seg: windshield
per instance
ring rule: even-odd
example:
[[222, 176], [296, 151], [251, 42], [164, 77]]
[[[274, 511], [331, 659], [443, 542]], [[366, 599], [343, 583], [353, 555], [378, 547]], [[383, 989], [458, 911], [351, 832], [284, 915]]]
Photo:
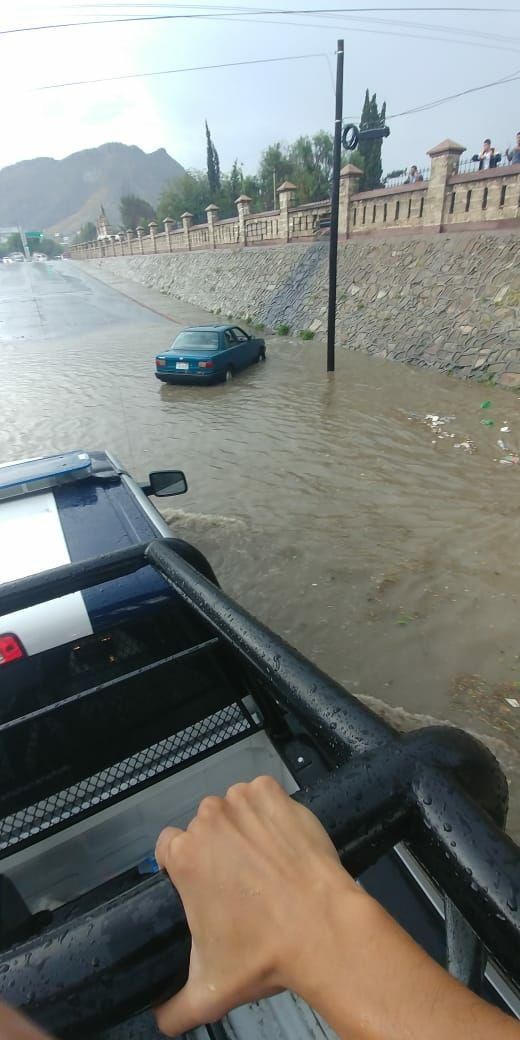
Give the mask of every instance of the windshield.
[[176, 338], [171, 349], [177, 351], [182, 349], [185, 350], [218, 351], [218, 333], [204, 330], [196, 330], [182, 333]]

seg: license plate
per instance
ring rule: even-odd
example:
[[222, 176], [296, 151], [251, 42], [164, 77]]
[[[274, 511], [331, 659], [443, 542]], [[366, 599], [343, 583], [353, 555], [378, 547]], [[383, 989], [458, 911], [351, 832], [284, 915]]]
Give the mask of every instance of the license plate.
[[179, 370], [188, 370], [189, 368], [189, 363], [185, 362], [177, 362], [176, 365], [176, 369]]

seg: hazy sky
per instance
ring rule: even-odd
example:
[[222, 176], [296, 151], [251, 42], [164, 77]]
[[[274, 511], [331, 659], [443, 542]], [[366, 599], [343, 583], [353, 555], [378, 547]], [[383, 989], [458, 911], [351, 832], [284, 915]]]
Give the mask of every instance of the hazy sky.
[[[289, 141], [301, 134], [332, 128], [334, 75], [336, 38], [344, 36], [346, 49], [344, 115], [359, 115], [366, 86], [387, 102], [388, 115], [520, 71], [520, 0], [503, 0], [503, 6], [516, 9], [511, 13], [390, 12], [400, 0], [364, 0], [364, 10], [371, 4], [385, 10], [354, 15], [339, 12], [338, 8], [361, 6], [362, 0], [285, 0], [271, 0], [262, 9], [260, 0], [246, 0], [241, 14], [233, 16], [229, 0], [225, 18], [192, 19], [67, 28], [0, 36], [0, 77], [2, 104], [0, 166], [41, 155], [60, 158], [74, 151], [113, 140], [138, 145], [147, 151], [162, 147], [186, 167], [205, 167], [204, 121], [207, 117], [223, 168], [228, 170], [236, 156], [247, 171], [253, 171], [263, 148], [275, 140]], [[392, 135], [384, 145], [384, 169], [426, 163], [426, 150], [448, 136], [467, 146], [469, 157], [487, 135], [502, 150], [520, 129], [520, 79], [445, 104], [430, 111], [389, 120]], [[18, 10], [4, 1], [0, 9], [0, 28], [128, 15], [190, 12], [177, 4], [111, 3], [23, 3]], [[317, 52], [322, 55], [297, 61], [211, 70], [42, 91], [34, 89], [47, 84], [140, 72]], [[256, 10], [290, 10], [319, 7], [320, 15], [254, 14]], [[190, 11], [222, 12], [225, 8], [212, 0], [201, 9], [200, 1]], [[469, 7], [472, 0], [458, 0]], [[487, 0], [473, 0], [483, 7]]]

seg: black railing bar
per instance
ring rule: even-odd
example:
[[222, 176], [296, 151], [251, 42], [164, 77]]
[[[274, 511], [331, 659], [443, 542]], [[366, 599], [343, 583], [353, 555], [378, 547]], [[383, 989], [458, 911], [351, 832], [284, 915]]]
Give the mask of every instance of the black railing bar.
[[23, 609], [133, 573], [146, 565], [145, 557], [146, 543], [139, 544], [107, 554], [75, 563], [67, 564], [7, 583], [0, 588], [0, 616]]
[[473, 929], [452, 900], [446, 897], [445, 902], [446, 967], [450, 974], [456, 978], [475, 993], [480, 994], [484, 977], [487, 957], [483, 945]]
[[[397, 856], [444, 923], [445, 919], [446, 902], [452, 902], [442, 891], [434, 878], [425, 868], [407, 843], [403, 842], [394, 847], [393, 852]], [[492, 987], [517, 1018], [520, 1018], [520, 991], [515, 982], [491, 956], [488, 960], [485, 970], [485, 976]]]
[[168, 539], [157, 539], [147, 548], [146, 559], [156, 567], [162, 576], [190, 607], [194, 609], [220, 636], [272, 686], [281, 701], [305, 722], [321, 740], [325, 740], [343, 758], [346, 752], [364, 751], [397, 738], [392, 729], [380, 718], [273, 632], [241, 607], [230, 597], [210, 582], [176, 553]]
[[77, 703], [103, 691], [147, 674], [162, 667], [207, 650], [219, 644], [220, 640], [215, 636], [205, 641], [154, 662], [144, 665], [137, 669], [112, 678], [96, 686], [51, 703], [24, 715], [0, 724], [0, 734], [12, 730], [18, 726], [50, 714], [68, 705]]
[[494, 957], [513, 978], [517, 978], [520, 961], [520, 860], [518, 848], [512, 840], [454, 779], [435, 767], [426, 765], [416, 773], [413, 792], [416, 802], [419, 826], [412, 838], [406, 838], [414, 852]]

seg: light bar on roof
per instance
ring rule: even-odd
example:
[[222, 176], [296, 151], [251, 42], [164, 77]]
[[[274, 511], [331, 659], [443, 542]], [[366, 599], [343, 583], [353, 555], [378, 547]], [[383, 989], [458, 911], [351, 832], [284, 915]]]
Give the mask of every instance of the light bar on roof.
[[89, 476], [93, 470], [89, 453], [77, 451], [0, 466], [0, 501], [48, 489], [65, 483], [69, 483]]

